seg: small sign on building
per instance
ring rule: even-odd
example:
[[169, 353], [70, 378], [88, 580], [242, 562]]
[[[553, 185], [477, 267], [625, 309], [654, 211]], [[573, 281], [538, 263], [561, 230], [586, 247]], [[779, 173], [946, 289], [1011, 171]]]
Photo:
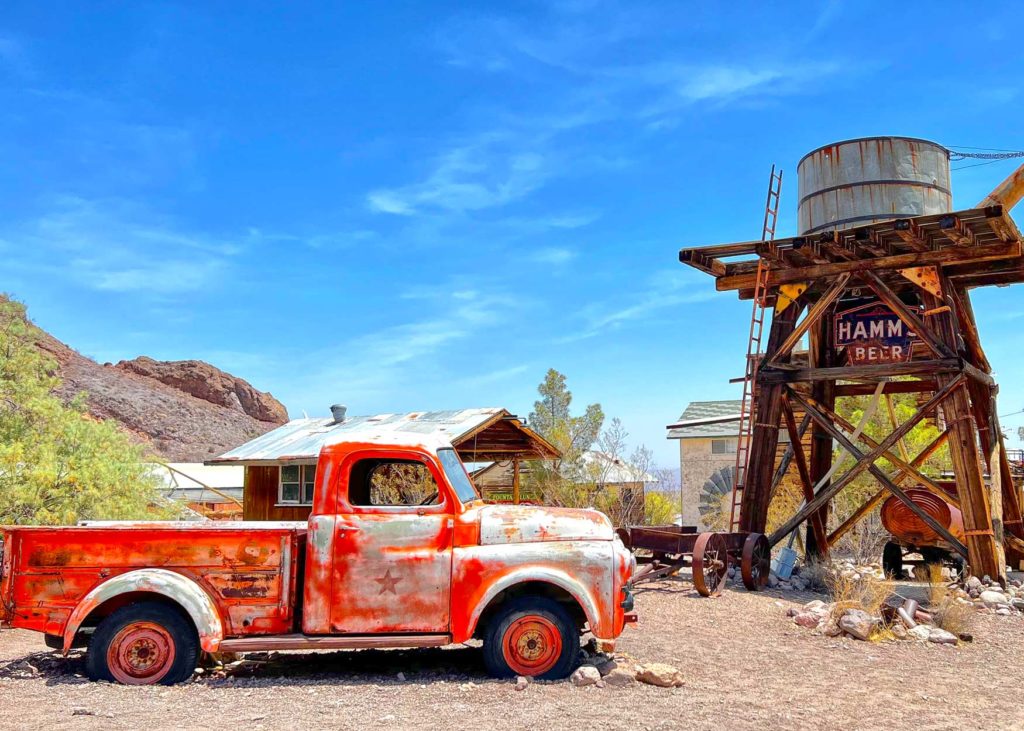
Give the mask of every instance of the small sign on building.
[[912, 346], [918, 337], [886, 304], [879, 302], [870, 302], [859, 306], [837, 312], [834, 319], [834, 347], [846, 349], [848, 362], [854, 365], [906, 362], [910, 359]]

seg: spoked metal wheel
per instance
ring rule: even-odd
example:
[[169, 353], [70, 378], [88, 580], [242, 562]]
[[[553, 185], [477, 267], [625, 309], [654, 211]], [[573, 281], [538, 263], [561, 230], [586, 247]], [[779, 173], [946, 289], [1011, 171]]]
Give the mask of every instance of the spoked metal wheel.
[[750, 533], [744, 540], [741, 557], [741, 575], [744, 586], [751, 591], [757, 591], [766, 585], [770, 573], [771, 553], [770, 545], [766, 536], [760, 533]]
[[705, 596], [719, 595], [724, 584], [728, 565], [728, 545], [724, 534], [707, 532], [699, 535], [695, 544], [692, 556], [692, 570], [694, 586], [700, 595]]

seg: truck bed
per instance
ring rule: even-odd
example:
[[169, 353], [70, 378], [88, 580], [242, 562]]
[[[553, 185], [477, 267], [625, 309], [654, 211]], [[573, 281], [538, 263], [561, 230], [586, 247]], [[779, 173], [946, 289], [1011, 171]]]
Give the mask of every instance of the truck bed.
[[1, 614], [11, 625], [59, 636], [72, 610], [93, 588], [119, 574], [138, 569], [159, 568], [183, 574], [201, 584], [219, 608], [226, 636], [287, 633], [294, 630], [298, 589], [305, 549], [306, 523], [212, 522], [95, 522], [72, 527], [2, 527], [0, 533], [4, 542], [0, 596]]

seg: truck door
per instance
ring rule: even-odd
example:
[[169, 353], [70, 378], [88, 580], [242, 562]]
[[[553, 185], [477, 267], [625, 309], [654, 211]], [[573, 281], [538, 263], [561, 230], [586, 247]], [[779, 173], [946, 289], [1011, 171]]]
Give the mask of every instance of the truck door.
[[338, 493], [338, 517], [335, 525], [331, 612], [331, 633], [448, 632], [454, 504], [443, 479], [431, 460], [404, 452], [361, 452], [351, 456], [342, 467]]

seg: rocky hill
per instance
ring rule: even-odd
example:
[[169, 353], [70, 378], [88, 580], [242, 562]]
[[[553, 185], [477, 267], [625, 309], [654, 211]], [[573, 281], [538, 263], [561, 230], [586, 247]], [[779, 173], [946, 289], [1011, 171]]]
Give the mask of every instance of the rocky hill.
[[68, 400], [83, 391], [87, 393], [88, 410], [94, 417], [118, 421], [126, 431], [145, 444], [157, 455], [171, 461], [201, 461], [229, 450], [287, 421], [287, 410], [271, 394], [259, 391], [247, 382], [202, 361], [157, 361], [145, 356], [115, 364], [100, 364], [80, 354], [43, 331], [39, 346], [57, 360], [62, 381], [58, 394]]

